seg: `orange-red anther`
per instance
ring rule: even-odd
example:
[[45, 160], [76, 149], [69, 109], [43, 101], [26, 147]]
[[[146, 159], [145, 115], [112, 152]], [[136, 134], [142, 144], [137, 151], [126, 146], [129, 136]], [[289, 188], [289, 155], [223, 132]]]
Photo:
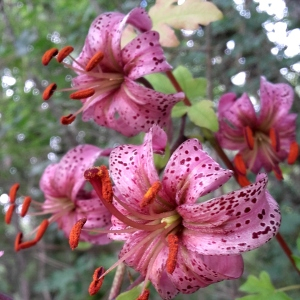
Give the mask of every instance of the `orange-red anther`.
[[104, 279], [105, 278], [100, 276], [104, 273], [104, 268], [102, 267], [100, 267], [95, 270], [93, 275], [93, 279], [89, 287], [89, 293], [91, 296], [96, 294], [100, 289], [102, 285]]
[[177, 257], [179, 245], [179, 241], [178, 236], [177, 236], [174, 234], [169, 234], [167, 238], [168, 245], [169, 249], [169, 253], [166, 264], [166, 271], [170, 274], [172, 274], [174, 272], [176, 265], [177, 261]]
[[282, 172], [278, 165], [276, 165], [273, 167], [273, 171], [275, 175], [275, 177], [279, 180], [283, 180], [283, 177]]
[[57, 55], [57, 60], [60, 64], [72, 51], [73, 53], [74, 48], [71, 46], [66, 46], [60, 50]]
[[89, 61], [86, 66], [85, 70], [88, 72], [92, 70], [97, 64], [101, 62], [104, 56], [103, 52], [100, 51], [96, 53]]
[[245, 126], [247, 127], [244, 127], [244, 135], [248, 146], [250, 150], [253, 150], [255, 141], [254, 138], [253, 132], [251, 128], [249, 126]]
[[234, 164], [235, 166], [237, 171], [242, 175], [246, 175], [247, 170], [246, 165], [243, 159], [241, 154], [238, 153], [235, 157], [234, 160]]
[[250, 185], [251, 183], [246, 176], [238, 174], [238, 178], [237, 180], [241, 187], [244, 187]]
[[80, 90], [71, 94], [70, 97], [71, 99], [76, 100], [83, 99], [93, 96], [95, 93], [95, 89], [91, 88], [83, 90]]
[[31, 202], [31, 198], [30, 196], [26, 196], [23, 202], [21, 211], [20, 216], [23, 217], [26, 215], [29, 208]]
[[5, 222], [6, 224], [10, 224], [14, 210], [15, 210], [15, 204], [10, 204], [10, 205], [5, 215]]
[[10, 189], [9, 195], [10, 201], [10, 203], [14, 203], [16, 198], [16, 194], [18, 190], [20, 185], [18, 184], [20, 183], [15, 183]]
[[41, 239], [48, 227], [49, 223], [50, 222], [46, 219], [44, 220], [43, 220], [39, 227], [37, 232], [36, 235], [35, 239], [36, 243]]
[[60, 120], [61, 124], [65, 125], [69, 125], [70, 124], [75, 120], [76, 116], [72, 114], [70, 114], [66, 116], [62, 116]]
[[22, 242], [22, 238], [23, 236], [22, 232], [19, 232], [16, 237], [15, 239], [14, 248], [17, 253], [20, 249], [19, 248], [20, 243]]
[[58, 54], [58, 49], [56, 48], [52, 48], [48, 50], [47, 50], [42, 57], [42, 64], [46, 66], [48, 65], [52, 58]]
[[50, 83], [52, 84], [48, 85], [44, 91], [42, 97], [44, 101], [45, 99], [45, 101], [50, 99], [50, 98], [54, 93], [57, 88], [57, 85], [54, 83]]
[[271, 144], [274, 150], [277, 152], [280, 150], [280, 141], [278, 136], [278, 132], [273, 128], [271, 128], [269, 132], [269, 136], [271, 141]]
[[74, 225], [71, 230], [69, 236], [69, 244], [71, 249], [74, 250], [78, 245], [81, 232], [82, 229], [87, 220], [86, 218], [81, 218], [83, 219], [78, 220]]
[[33, 240], [32, 240], [20, 243], [18, 247], [18, 250], [16, 251], [20, 250], [32, 247], [32, 246], [36, 245], [37, 241], [35, 239]]
[[135, 300], [148, 300], [149, 299], [150, 291], [146, 289], [143, 291], [143, 293]]
[[288, 159], [287, 160], [288, 164], [294, 164], [297, 159], [299, 155], [299, 146], [295, 140], [294, 142], [292, 142], [290, 146], [290, 150], [288, 155]]
[[140, 201], [140, 206], [141, 208], [145, 207], [153, 202], [159, 191], [161, 187], [161, 183], [158, 181], [157, 181], [152, 184], [152, 185], [147, 191], [144, 196], [141, 202]]

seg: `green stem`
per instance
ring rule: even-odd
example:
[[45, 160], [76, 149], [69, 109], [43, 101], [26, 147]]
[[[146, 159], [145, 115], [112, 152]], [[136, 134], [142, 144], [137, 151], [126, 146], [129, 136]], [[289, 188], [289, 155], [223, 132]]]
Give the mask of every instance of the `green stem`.
[[276, 292], [281, 292], [293, 290], [300, 289], [300, 285], [292, 285], [290, 286], [285, 287], [278, 289], [276, 289]]

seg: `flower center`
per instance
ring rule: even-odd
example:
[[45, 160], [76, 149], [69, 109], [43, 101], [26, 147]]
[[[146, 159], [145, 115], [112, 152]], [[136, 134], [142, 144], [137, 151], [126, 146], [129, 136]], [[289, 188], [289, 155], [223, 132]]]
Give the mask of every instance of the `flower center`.
[[[71, 100], [82, 100], [83, 105], [79, 110], [72, 114], [61, 117], [61, 123], [65, 125], [71, 124], [75, 119], [77, 115], [95, 103], [95, 100], [99, 98], [99, 96], [104, 96], [117, 89], [118, 89], [124, 80], [124, 74], [114, 72], [110, 73], [102, 70], [101, 63], [104, 57], [103, 53], [99, 51], [84, 65], [72, 57], [73, 47], [67, 46], [59, 51], [55, 47], [46, 51], [42, 58], [42, 62], [46, 67], [55, 55], [57, 60], [57, 61], [78, 74], [78, 75], [73, 81], [73, 87], [57, 90], [57, 85], [53, 82], [44, 90], [43, 97], [45, 101], [49, 99], [53, 95], [55, 91], [76, 91], [69, 95]], [[73, 65], [65, 61], [67, 57], [73, 61]]]

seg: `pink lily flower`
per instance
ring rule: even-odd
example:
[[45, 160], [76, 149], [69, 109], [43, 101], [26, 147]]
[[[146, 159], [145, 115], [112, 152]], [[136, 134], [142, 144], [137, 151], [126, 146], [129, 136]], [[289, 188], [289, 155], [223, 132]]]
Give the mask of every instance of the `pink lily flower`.
[[110, 242], [106, 234], [95, 234], [91, 231], [95, 228], [109, 228], [111, 224], [110, 220], [111, 214], [99, 200], [99, 198], [94, 191], [90, 192], [84, 189], [86, 183], [83, 175], [86, 168], [93, 166], [94, 162], [99, 158], [103, 150], [91, 145], [79, 145], [66, 153], [59, 163], [50, 165], [45, 169], [40, 181], [40, 187], [44, 194], [45, 199], [44, 203], [35, 202], [41, 212], [35, 213], [38, 215], [50, 214], [49, 222], [56, 222], [58, 226], [65, 234], [68, 237], [73, 226], [79, 219], [88, 218], [85, 227], [86, 230], [82, 232], [81, 240], [96, 244], [105, 244]]
[[288, 113], [293, 103], [293, 90], [288, 84], [272, 84], [262, 77], [260, 87], [260, 108], [258, 113], [257, 113], [246, 92], [237, 100], [235, 94], [231, 93], [226, 94], [221, 97], [218, 110], [220, 129], [216, 136], [221, 146], [226, 149], [239, 151], [234, 161], [237, 169], [241, 175], [246, 175], [246, 168], [257, 174], [263, 167], [266, 172], [274, 171], [277, 178], [282, 179], [281, 171], [278, 164], [287, 159], [289, 164], [294, 163], [298, 156], [298, 145], [296, 141], [296, 114]]
[[243, 261], [240, 253], [259, 247], [268, 241], [277, 233], [280, 223], [280, 213], [277, 203], [266, 190], [267, 178], [265, 174], [258, 175], [255, 183], [234, 192], [206, 201], [201, 201], [201, 197], [215, 190], [230, 179], [232, 171], [222, 169], [203, 149], [197, 139], [191, 139], [185, 142], [174, 152], [165, 169], [161, 180], [153, 164], [153, 151], [161, 149], [166, 139], [165, 133], [157, 126], [153, 126], [146, 135], [142, 145], [123, 145], [112, 150], [110, 158], [110, 173], [115, 185], [113, 189], [113, 199], [102, 197], [109, 189], [109, 184], [104, 174], [103, 167], [90, 169], [85, 172], [85, 176], [91, 183], [106, 206], [112, 213], [112, 225], [109, 237], [114, 240], [123, 240], [125, 243], [119, 255], [119, 261], [106, 271], [101, 272], [99, 280], [120, 263], [124, 262], [142, 274], [145, 283], [142, 295], [149, 295], [146, 286], [150, 280], [163, 299], [172, 299], [179, 292], [189, 294], [218, 281], [239, 278], [243, 271]]
[[[168, 71], [172, 68], [166, 61], [161, 47], [159, 43], [159, 34], [155, 31], [151, 31], [152, 21], [143, 8], [135, 8], [126, 15], [116, 12], [105, 13], [98, 16], [91, 25], [83, 48], [78, 58], [74, 61], [72, 66], [62, 61], [74, 50], [69, 45], [59, 52], [55, 48], [47, 51], [43, 58], [43, 62], [46, 66], [52, 57], [57, 54], [57, 60], [75, 71], [79, 75], [73, 79], [74, 88], [68, 89], [78, 91], [70, 95], [70, 99], [80, 99], [83, 104], [82, 108], [74, 114], [62, 118], [62, 124], [68, 124], [74, 121], [75, 117], [79, 112], [83, 111], [83, 121], [93, 119], [99, 125], [111, 128], [127, 136], [132, 136], [147, 131], [154, 123], [164, 127], [170, 125], [170, 111], [175, 104], [184, 98], [184, 93], [170, 94], [163, 94], [141, 84], [147, 81], [142, 77], [151, 73]], [[127, 24], [133, 25], [140, 33], [122, 49], [121, 47], [122, 31]], [[44, 100], [48, 100], [56, 88], [56, 84], [52, 84], [44, 91]]]

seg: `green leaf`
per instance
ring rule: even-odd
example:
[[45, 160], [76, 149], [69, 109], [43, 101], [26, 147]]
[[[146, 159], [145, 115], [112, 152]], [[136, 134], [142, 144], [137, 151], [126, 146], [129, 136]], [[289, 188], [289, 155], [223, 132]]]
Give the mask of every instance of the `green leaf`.
[[291, 298], [281, 291], [277, 291], [273, 285], [271, 281], [268, 273], [264, 271], [262, 271], [259, 276], [260, 277], [256, 277], [252, 275], [249, 276], [247, 280], [240, 288], [240, 290], [248, 293], [251, 294], [237, 299], [235, 300], [287, 300], [291, 300]]
[[203, 100], [189, 107], [187, 112], [190, 119], [197, 126], [206, 128], [214, 132], [218, 131], [218, 120], [215, 112], [213, 109], [213, 102], [209, 100]]
[[158, 73], [154, 73], [156, 74], [152, 74], [145, 76], [145, 77], [150, 83], [156, 91], [157, 91], [168, 94], [172, 93], [176, 93], [176, 91], [174, 87], [166, 75]]
[[140, 294], [141, 294], [144, 283], [143, 281], [142, 283], [130, 290], [120, 294], [116, 299], [117, 300], [128, 300], [137, 299]]
[[297, 268], [300, 270], [300, 257], [295, 255], [292, 255], [292, 257], [295, 263]]
[[164, 168], [169, 160], [170, 156], [170, 149], [169, 144], [167, 144], [164, 155], [154, 154], [154, 161], [155, 165], [158, 170]]
[[198, 29], [199, 25], [206, 25], [222, 18], [222, 12], [212, 3], [201, 0], [187, 0], [181, 5], [174, 5], [177, 0], [156, 0], [155, 5], [150, 8], [149, 13], [153, 23], [153, 30], [160, 32], [160, 43], [166, 47], [175, 47], [179, 45], [179, 42], [172, 28], [179, 29], [195, 30]]

